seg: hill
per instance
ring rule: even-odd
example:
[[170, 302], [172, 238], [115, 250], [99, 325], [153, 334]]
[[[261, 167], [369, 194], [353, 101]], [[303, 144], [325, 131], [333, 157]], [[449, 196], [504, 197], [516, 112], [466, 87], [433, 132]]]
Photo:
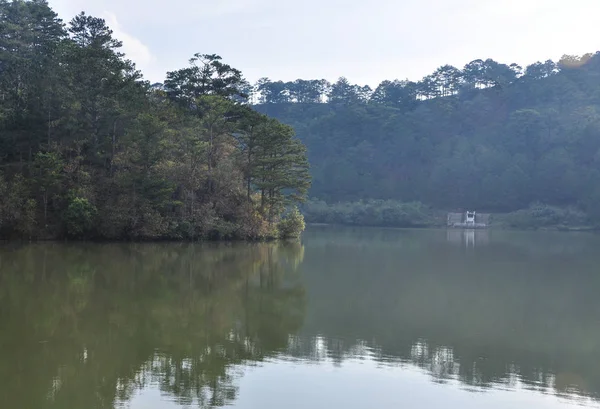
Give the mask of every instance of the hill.
[[571, 207], [586, 212], [596, 220], [600, 215], [600, 52], [579, 57], [566, 56], [558, 62], [536, 63], [523, 70], [516, 66], [477, 60], [460, 70], [445, 65], [418, 83], [403, 81], [385, 81], [373, 92], [346, 82], [344, 78], [331, 86], [327, 97], [307, 103], [288, 98], [286, 102], [272, 101], [262, 95], [256, 109], [292, 126], [307, 147], [313, 180], [310, 196], [330, 203], [376, 199], [389, 199], [406, 202], [418, 201], [439, 209], [471, 208], [493, 212], [511, 212], [539, 203], [561, 207]]

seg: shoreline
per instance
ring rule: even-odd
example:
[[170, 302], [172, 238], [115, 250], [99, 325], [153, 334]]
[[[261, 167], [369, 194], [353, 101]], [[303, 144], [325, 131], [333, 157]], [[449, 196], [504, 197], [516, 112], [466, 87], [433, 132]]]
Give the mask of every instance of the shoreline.
[[[254, 244], [285, 243], [296, 242], [302, 239], [300, 238], [244, 239], [200, 239], [196, 240], [182, 239], [103, 239], [65, 239], [43, 238], [21, 239], [0, 238], [0, 245], [19, 244], [52, 243], [58, 243], [73, 244], [77, 243], [96, 244], [156, 244], [160, 243], [171, 244]], [[483, 232], [492, 231], [537, 232], [593, 233], [600, 233], [600, 227], [584, 226], [552, 226], [536, 228], [514, 227], [498, 225], [475, 229], [459, 228], [438, 225], [422, 226], [392, 226], [327, 223], [306, 223], [307, 228], [331, 227], [360, 228], [407, 230], [435, 230], [458, 231], [479, 231]]]
[[398, 229], [409, 230], [415, 229], [424, 230], [440, 230], [467, 231], [471, 230], [478, 231], [538, 231], [561, 232], [600, 232], [600, 227], [584, 226], [561, 226], [561, 225], [541, 227], [537, 228], [517, 227], [498, 225], [494, 226], [494, 225], [484, 228], [471, 229], [467, 228], [457, 228], [439, 225], [421, 226], [387, 226], [363, 224], [320, 223], [312, 223], [306, 222], [307, 227], [349, 227], [372, 228]]

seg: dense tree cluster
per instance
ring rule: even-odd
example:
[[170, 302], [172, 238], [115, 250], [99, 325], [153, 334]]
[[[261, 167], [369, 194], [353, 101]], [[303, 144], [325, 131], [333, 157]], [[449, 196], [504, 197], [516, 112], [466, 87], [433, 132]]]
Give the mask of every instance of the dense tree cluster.
[[262, 103], [256, 108], [294, 127], [299, 137], [307, 145], [313, 178], [312, 197], [331, 203], [377, 199], [407, 202], [419, 201], [438, 209], [450, 210], [470, 208], [497, 213], [513, 211], [542, 203], [563, 208], [570, 207], [586, 212], [595, 224], [600, 218], [600, 52], [579, 57], [565, 56], [558, 62], [535, 63], [522, 70], [516, 65], [499, 64], [491, 60], [476, 60], [460, 70], [447, 66], [442, 67], [419, 83], [404, 81], [384, 81], [371, 95], [341, 79], [333, 88], [337, 92], [321, 99], [324, 103]]
[[305, 148], [295, 137], [291, 128], [252, 110], [248, 102], [249, 86], [240, 71], [227, 65], [216, 55], [194, 55], [189, 67], [169, 73], [164, 85], [151, 86], [119, 50], [121, 46], [103, 20], [82, 13], [65, 26], [44, 0], [0, 0], [0, 237], [94, 237], [115, 239], [128, 238], [261, 238], [278, 236], [277, 226], [286, 207], [303, 198], [310, 184]]
[[367, 85], [363, 86], [350, 83], [346, 77], [340, 77], [334, 84], [323, 79], [319, 80], [273, 81], [268, 78], [261, 78], [252, 88], [257, 104], [297, 103], [374, 103], [401, 108], [414, 108], [417, 102], [439, 97], [445, 97], [478, 89], [506, 87], [521, 80], [525, 81], [544, 78], [557, 74], [563, 67], [578, 67], [592, 58], [592, 54], [581, 56], [565, 56], [557, 63], [553, 61], [537, 62], [524, 69], [517, 64], [503, 64], [490, 59], [483, 60], [478, 59], [466, 64], [462, 70], [450, 65], [441, 66], [433, 73], [416, 82], [405, 80], [384, 80], [374, 90]]

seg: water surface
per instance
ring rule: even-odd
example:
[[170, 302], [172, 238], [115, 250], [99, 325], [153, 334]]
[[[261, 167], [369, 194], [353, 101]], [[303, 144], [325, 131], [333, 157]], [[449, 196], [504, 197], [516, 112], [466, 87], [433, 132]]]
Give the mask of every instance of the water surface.
[[600, 237], [593, 234], [441, 231], [315, 227], [308, 230], [300, 243], [245, 244], [58, 244], [4, 245], [0, 250], [0, 403], [9, 408], [158, 408], [219, 407], [248, 408], [395, 408], [399, 407], [514, 408], [600, 407]]

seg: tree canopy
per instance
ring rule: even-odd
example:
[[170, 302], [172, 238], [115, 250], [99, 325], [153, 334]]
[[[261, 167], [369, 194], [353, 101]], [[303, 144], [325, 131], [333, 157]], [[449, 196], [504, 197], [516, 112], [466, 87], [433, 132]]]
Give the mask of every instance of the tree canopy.
[[249, 86], [240, 71], [223, 62], [220, 56], [212, 54], [195, 54], [188, 67], [169, 73], [163, 86], [151, 86], [120, 50], [121, 45], [103, 19], [80, 13], [65, 26], [44, 0], [1, 0], [0, 5], [0, 207], [0, 237], [43, 238], [170, 239], [223, 238], [259, 239], [279, 236], [278, 224], [282, 222], [289, 235], [297, 235], [281, 217], [285, 209], [303, 200], [310, 183], [305, 148], [294, 135], [292, 128], [253, 111], [248, 102]]

